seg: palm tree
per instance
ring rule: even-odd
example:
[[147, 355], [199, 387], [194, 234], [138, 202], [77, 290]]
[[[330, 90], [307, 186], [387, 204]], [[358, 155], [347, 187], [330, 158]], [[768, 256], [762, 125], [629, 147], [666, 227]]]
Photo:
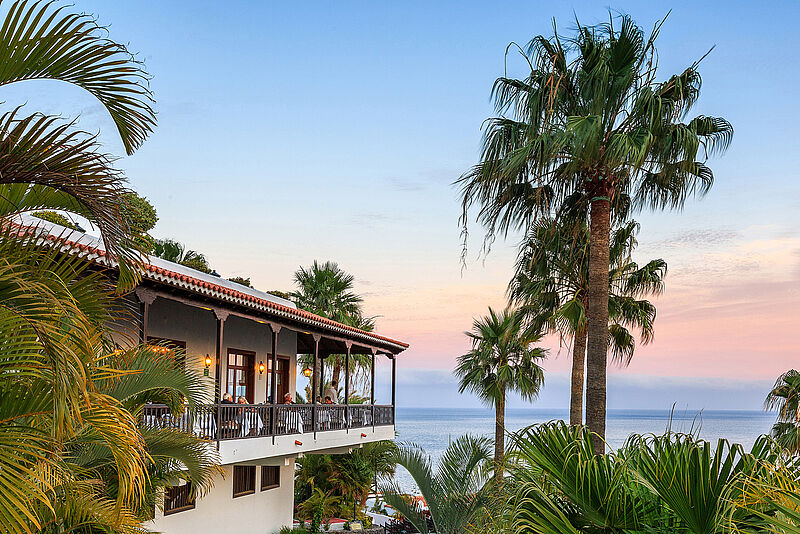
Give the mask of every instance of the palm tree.
[[37, 236], [20, 236], [9, 227], [0, 231], [0, 254], [5, 259], [0, 269], [0, 335], [4, 340], [0, 350], [0, 472], [0, 523], [4, 532], [61, 532], [78, 525], [112, 531], [136, 529], [154, 502], [155, 488], [184, 478], [199, 494], [208, 488], [216, 467], [216, 454], [192, 435], [139, 427], [139, 416], [145, 401], [163, 401], [182, 411], [184, 400], [191, 405], [204, 401], [210, 385], [198, 373], [184, 373], [180, 365], [148, 346], [117, 349], [105, 324], [124, 325], [129, 313], [118, 306], [112, 282], [82, 259], [63, 256], [58, 249], [41, 245]]
[[[450, 442], [435, 471], [429, 457], [419, 448], [411, 445], [400, 447], [396, 459], [397, 463], [405, 468], [413, 478], [427, 506], [435, 534], [462, 534], [486, 501], [485, 483], [490, 459], [490, 442], [487, 438], [464, 435]], [[418, 502], [412, 502], [401, 490], [395, 482], [381, 484], [381, 491], [385, 501], [416, 527], [417, 531], [423, 534], [431, 533], [427, 519]]]
[[205, 273], [211, 273], [211, 269], [206, 258], [203, 254], [193, 250], [187, 250], [184, 244], [172, 239], [155, 239], [153, 245], [153, 249], [152, 254], [157, 257], [195, 269]]
[[686, 116], [700, 95], [701, 80], [697, 62], [663, 82], [656, 82], [658, 60], [654, 42], [664, 21], [657, 22], [649, 36], [625, 14], [594, 27], [578, 26], [573, 35], [535, 36], [521, 54], [531, 72], [524, 78], [500, 77], [492, 89], [498, 116], [488, 120], [480, 162], [460, 178], [465, 236], [471, 207], [478, 204], [477, 220], [486, 228], [488, 244], [495, 235], [528, 228], [568, 201], [582, 205], [588, 215], [590, 236], [587, 338], [587, 424], [596, 435], [597, 450], [602, 454], [605, 429], [609, 298], [607, 281], [610, 265], [609, 249], [612, 209], [622, 198], [630, 198], [634, 208], [680, 208], [689, 196], [706, 194], [713, 182], [713, 173], [705, 163], [708, 157], [727, 149], [734, 129], [723, 118], [700, 116], [687, 121]]
[[[587, 326], [589, 255], [589, 232], [585, 224], [574, 227], [546, 219], [534, 225], [527, 235], [517, 260], [515, 275], [509, 285], [509, 295], [511, 303], [520, 306], [537, 328], [545, 327], [572, 339], [572, 361], [570, 415], [570, 425], [582, 425]], [[655, 259], [640, 267], [630, 258], [637, 244], [635, 235], [639, 228], [637, 223], [629, 221], [616, 229], [612, 235], [610, 248], [609, 297], [609, 339], [612, 358], [622, 365], [628, 365], [634, 353], [635, 341], [628, 328], [636, 328], [644, 345], [652, 340], [656, 310], [652, 303], [639, 297], [661, 293], [667, 266], [663, 259]]]
[[[367, 331], [374, 330], [374, 317], [366, 317], [361, 308], [363, 299], [352, 291], [355, 279], [353, 275], [342, 270], [336, 262], [328, 261], [321, 263], [315, 260], [310, 268], [301, 267], [295, 272], [294, 279], [297, 289], [290, 294], [298, 307], [326, 318]], [[339, 382], [339, 378], [344, 362], [344, 355], [330, 355], [326, 359], [332, 362], [332, 381]], [[368, 368], [371, 359], [366, 355], [351, 355], [351, 370]], [[301, 364], [309, 364], [307, 360], [301, 360]], [[320, 377], [320, 384], [324, 382], [324, 377]]]
[[[28, 112], [21, 106], [0, 113], [0, 217], [7, 217], [19, 211], [64, 210], [87, 218], [99, 227], [109, 251], [121, 261], [121, 281], [127, 285], [137, 277], [131, 268], [139, 259], [135, 237], [129, 234], [120, 195], [126, 192], [123, 175], [112, 166], [112, 159], [101, 152], [96, 136], [76, 129], [73, 123], [59, 117]], [[69, 83], [85, 90], [97, 99], [113, 120], [127, 153], [131, 154], [141, 145], [155, 125], [153, 101], [148, 85], [148, 77], [140, 62], [122, 45], [108, 39], [106, 29], [98, 25], [93, 16], [71, 13], [66, 7], [53, 7], [54, 2], [30, 2], [19, 0], [11, 3], [3, 22], [3, 31], [0, 35], [0, 86], [22, 81], [50, 79]]]
[[800, 373], [792, 368], [777, 379], [765, 402], [765, 409], [778, 411], [778, 419], [772, 429], [772, 435], [785, 449], [795, 454], [800, 453]]
[[536, 361], [546, 357], [546, 349], [531, 346], [540, 341], [542, 337], [538, 330], [524, 327], [524, 316], [520, 311], [507, 309], [498, 315], [490, 306], [489, 315], [475, 320], [471, 331], [465, 333], [472, 341], [472, 349], [466, 354], [459, 356], [454, 374], [460, 379], [459, 392], [470, 391], [476, 394], [482, 402], [495, 409], [495, 478], [498, 483], [502, 480], [504, 464], [505, 410], [507, 392], [515, 392], [529, 402], [537, 397], [544, 382], [543, 370]]

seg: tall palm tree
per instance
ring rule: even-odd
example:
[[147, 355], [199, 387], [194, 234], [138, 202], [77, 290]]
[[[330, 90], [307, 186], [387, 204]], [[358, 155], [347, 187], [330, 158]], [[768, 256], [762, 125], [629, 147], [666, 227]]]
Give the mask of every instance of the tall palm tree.
[[537, 397], [544, 382], [543, 370], [537, 362], [546, 356], [546, 349], [532, 346], [542, 339], [538, 330], [524, 327], [524, 314], [517, 310], [506, 309], [499, 315], [490, 306], [488, 315], [474, 321], [472, 330], [464, 333], [472, 340], [472, 349], [458, 358], [455, 374], [460, 379], [459, 392], [469, 391], [475, 393], [482, 402], [495, 409], [495, 479], [498, 483], [502, 481], [504, 466], [505, 414], [506, 399], [509, 392], [516, 392], [523, 399], [531, 401]]
[[657, 82], [658, 60], [655, 44], [663, 19], [647, 35], [627, 14], [596, 26], [578, 26], [573, 35], [535, 36], [521, 54], [530, 71], [524, 78], [499, 77], [492, 90], [498, 115], [488, 120], [480, 162], [460, 178], [464, 232], [473, 205], [479, 206], [477, 217], [486, 229], [488, 239], [511, 230], [527, 228], [562, 205], [568, 199], [579, 199], [588, 215], [590, 233], [587, 360], [587, 424], [596, 435], [597, 450], [602, 453], [605, 430], [609, 300], [607, 279], [610, 265], [609, 249], [612, 209], [621, 197], [630, 198], [634, 208], [680, 208], [689, 196], [706, 194], [713, 182], [713, 173], [706, 163], [707, 157], [725, 150], [732, 139], [732, 126], [723, 118], [699, 116], [690, 120], [686, 116], [700, 95], [701, 80], [697, 62], [663, 82]]
[[772, 429], [772, 435], [784, 448], [796, 454], [800, 452], [800, 373], [792, 368], [777, 379], [765, 402], [765, 409], [770, 410], [777, 410], [778, 418]]
[[[5, 217], [18, 211], [35, 211], [45, 209], [65, 210], [85, 217], [99, 226], [108, 250], [120, 260], [123, 285], [137, 278], [131, 267], [138, 261], [138, 246], [133, 236], [129, 234], [120, 195], [126, 192], [123, 175], [112, 165], [112, 159], [101, 152], [96, 136], [77, 130], [73, 123], [59, 117], [28, 112], [23, 105], [0, 113], [0, 188], [2, 192], [0, 216]], [[153, 101], [148, 85], [149, 78], [142, 65], [124, 46], [109, 39], [105, 28], [99, 26], [92, 15], [72, 13], [69, 6], [54, 6], [54, 2], [30, 2], [19, 0], [9, 3], [0, 33], [0, 86], [24, 81], [50, 79], [69, 83], [85, 90], [97, 99], [113, 120], [127, 153], [131, 154], [141, 145], [155, 125]]]
[[[420, 448], [410, 445], [400, 447], [395, 461], [409, 472], [427, 505], [433, 525], [433, 531], [437, 534], [462, 534], [486, 501], [487, 494], [485, 487], [486, 475], [489, 470], [491, 441], [486, 438], [464, 435], [449, 443], [435, 470], [430, 459]], [[385, 501], [416, 527], [417, 531], [423, 534], [431, 533], [427, 519], [421, 508], [421, 503], [409, 501], [396, 482], [381, 484], [381, 491]]]
[[[298, 307], [316, 314], [369, 332], [374, 329], [374, 318], [365, 316], [361, 308], [363, 299], [353, 291], [355, 276], [340, 268], [336, 262], [328, 261], [321, 263], [315, 260], [309, 268], [300, 267], [295, 273], [294, 280], [297, 289], [290, 294]], [[344, 362], [344, 355], [331, 355], [326, 358], [332, 365], [332, 380], [338, 382]], [[351, 355], [351, 370], [366, 368], [371, 360], [366, 355]], [[324, 377], [320, 377], [320, 384], [324, 382]]]
[[[515, 274], [508, 288], [510, 301], [521, 308], [538, 328], [545, 327], [572, 340], [572, 360], [570, 414], [570, 425], [581, 425], [583, 416], [583, 398], [587, 327], [589, 255], [589, 232], [585, 224], [577, 227], [546, 219], [534, 225], [527, 235], [517, 260]], [[662, 293], [667, 266], [663, 259], [655, 259], [640, 267], [630, 258], [636, 246], [637, 223], [630, 221], [618, 227], [612, 234], [610, 247], [609, 298], [609, 339], [612, 359], [622, 365], [628, 365], [634, 353], [635, 341], [628, 328], [638, 329], [643, 345], [652, 341], [656, 309], [652, 303], [640, 297]]]

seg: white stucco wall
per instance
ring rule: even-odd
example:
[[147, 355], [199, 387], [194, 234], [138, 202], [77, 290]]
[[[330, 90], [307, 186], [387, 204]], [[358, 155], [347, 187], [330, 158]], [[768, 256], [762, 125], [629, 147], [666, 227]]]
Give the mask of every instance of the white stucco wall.
[[144, 525], [148, 528], [167, 534], [270, 534], [275, 533], [283, 526], [291, 526], [293, 517], [293, 490], [294, 460], [289, 460], [287, 465], [283, 465], [280, 469], [281, 484], [279, 488], [264, 491], [260, 491], [261, 478], [261, 469], [256, 467], [256, 492], [249, 495], [233, 498], [233, 466], [224, 466], [225, 476], [217, 479], [214, 488], [201, 499], [197, 499], [195, 508], [165, 516], [161, 510], [157, 510], [155, 520]]

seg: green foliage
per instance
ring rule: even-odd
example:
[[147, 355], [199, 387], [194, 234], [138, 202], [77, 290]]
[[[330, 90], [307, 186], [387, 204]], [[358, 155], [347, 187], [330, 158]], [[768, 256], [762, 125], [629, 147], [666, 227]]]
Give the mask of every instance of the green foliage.
[[70, 229], [76, 231], [80, 231], [79, 227], [64, 215], [54, 211], [37, 211], [30, 214], [35, 217]]
[[186, 250], [184, 245], [176, 240], [168, 239], [155, 239], [152, 254], [157, 257], [209, 274], [212, 270], [205, 256], [198, 252], [191, 250]]
[[132, 191], [130, 191], [122, 194], [123, 204], [123, 215], [128, 225], [130, 233], [133, 235], [143, 250], [149, 253], [153, 250], [155, 240], [148, 232], [153, 229], [159, 219], [156, 210], [152, 204], [145, 198]]
[[[485, 231], [484, 251], [488, 251], [494, 239], [511, 231], [528, 230], [541, 221], [570, 214], [573, 221], [590, 221], [591, 239], [598, 247], [589, 264], [589, 283], [594, 296], [593, 311], [587, 322], [586, 422], [597, 432], [597, 448], [604, 445], [609, 306], [605, 286], [610, 267], [605, 248], [613, 220], [622, 221], [632, 209], [680, 209], [689, 197], [704, 195], [711, 187], [715, 176], [707, 164], [709, 157], [724, 152], [732, 141], [733, 127], [723, 117], [687, 117], [700, 96], [699, 61], [661, 82], [655, 42], [664, 21], [658, 21], [649, 35], [627, 15], [609, 16], [608, 22], [587, 28], [576, 21], [571, 35], [559, 34], [554, 22], [553, 35], [536, 35], [525, 48], [511, 44], [506, 50], [519, 51], [528, 71], [522, 78], [498, 77], [492, 91], [496, 114], [487, 120], [479, 162], [459, 178], [462, 210], [463, 259], [472, 215]], [[617, 342], [626, 342], [623, 331], [617, 329]]]
[[[787, 490], [795, 488], [798, 474], [797, 465], [781, 462], [779, 451], [769, 439], [761, 438], [749, 453], [723, 440], [714, 445], [687, 435], [668, 433], [662, 436], [633, 436], [619, 453], [598, 455], [590, 433], [584, 428], [554, 422], [531, 427], [519, 432], [515, 438], [516, 465], [511, 475], [516, 496], [500, 507], [510, 514], [514, 531], [544, 534], [576, 534], [580, 532], [600, 532], [714, 534], [722, 532], [797, 532], [798, 522], [775, 514], [784, 513], [775, 505], [778, 501], [796, 511]], [[776, 478], [782, 478], [783, 484], [776, 483]]]
[[777, 379], [765, 402], [765, 409], [778, 411], [777, 421], [772, 427], [772, 434], [778, 443], [788, 451], [794, 454], [800, 453], [800, 373], [792, 368]]
[[[138, 244], [129, 233], [119, 197], [125, 193], [124, 177], [112, 164], [113, 158], [103, 153], [95, 135], [76, 129], [73, 122], [57, 116], [25, 111], [24, 105], [0, 113], [0, 187], [3, 191], [0, 211], [64, 210], [87, 218], [101, 230], [108, 252], [120, 259], [121, 285], [129, 288], [137, 277]], [[55, 6], [55, 2], [9, 2], [0, 37], [1, 85], [30, 80], [58, 80], [83, 89], [93, 96], [110, 115], [128, 154], [140, 146], [156, 124], [153, 101], [148, 85], [148, 76], [143, 67], [125, 47], [109, 39], [107, 29], [99, 26], [92, 15], [74, 13], [69, 6]]]
[[266, 292], [268, 293], [284, 299], [287, 300], [291, 301], [292, 300], [292, 296], [288, 293], [283, 291], [277, 290], [270, 290]]
[[252, 288], [251, 281], [249, 277], [245, 278], [236, 276], [238, 277], [232, 277], [228, 279], [228, 280], [239, 284], [247, 287]]
[[[589, 230], [585, 223], [574, 227], [572, 223], [561, 223], [548, 219], [537, 224], [529, 231], [516, 263], [515, 273], [508, 289], [510, 300], [520, 306], [532, 322], [569, 337], [574, 337], [576, 333], [586, 329], [589, 285]], [[656, 310], [652, 303], [641, 297], [660, 294], [663, 290], [663, 279], [668, 268], [663, 259], [654, 259], [640, 267], [631, 257], [637, 245], [636, 234], [640, 226], [632, 220], [622, 224], [612, 232], [610, 248], [609, 295], [609, 327], [612, 357], [620, 364], [627, 365], [633, 357], [635, 342], [627, 328], [636, 328], [644, 345], [653, 339]]]
[[[396, 467], [394, 455], [398, 449], [393, 441], [368, 442], [362, 447], [344, 455], [308, 455], [296, 460], [295, 487], [295, 500], [298, 504], [298, 516], [303, 519], [313, 519], [312, 513], [325, 495], [326, 517], [352, 517], [354, 506], [358, 511], [363, 510], [367, 497], [376, 481], [388, 479], [394, 474]], [[360, 511], [357, 517], [362, 520], [368, 519]]]
[[[375, 324], [375, 318], [365, 316], [361, 306], [364, 299], [352, 291], [355, 277], [341, 269], [337, 263], [329, 261], [322, 263], [315, 260], [310, 268], [301, 267], [295, 272], [294, 279], [297, 290], [289, 295], [299, 308], [350, 326], [366, 331], [373, 331]], [[355, 354], [350, 357], [351, 373], [355, 373], [354, 379], [365, 384], [368, 378], [368, 370], [372, 359], [367, 355]], [[345, 357], [342, 353], [327, 356], [326, 361], [331, 371], [331, 379], [338, 381], [341, 370], [345, 363]], [[300, 358], [300, 365], [309, 366], [313, 365], [313, 360], [308, 354]]]
[[5, 260], [0, 269], [0, 333], [5, 341], [0, 348], [0, 399], [0, 467], [6, 475], [0, 478], [0, 515], [4, 532], [56, 532], [79, 527], [115, 531], [135, 529], [148, 513], [156, 487], [180, 478], [191, 480], [198, 494], [210, 487], [211, 476], [217, 472], [215, 452], [190, 435], [170, 430], [139, 429], [137, 416], [147, 400], [165, 401], [182, 407], [184, 399], [191, 405], [205, 400], [203, 393], [209, 389], [198, 374], [185, 373], [175, 361], [154, 352], [151, 347], [116, 348], [103, 325], [124, 324], [125, 312], [117, 308], [111, 282], [81, 259], [65, 257], [56, 249], [39, 246], [35, 236], [20, 238], [7, 230], [0, 231], [0, 252]]
[[[436, 534], [458, 534], [463, 532], [480, 513], [487, 500], [487, 489], [485, 485], [489, 471], [491, 441], [485, 438], [466, 435], [451, 441], [435, 470], [430, 459], [419, 447], [411, 445], [400, 447], [395, 460], [409, 472], [428, 506]], [[409, 500], [401, 491], [395, 481], [378, 486], [386, 502], [412, 523], [420, 533], [427, 534], [429, 530], [427, 522], [418, 502]]]

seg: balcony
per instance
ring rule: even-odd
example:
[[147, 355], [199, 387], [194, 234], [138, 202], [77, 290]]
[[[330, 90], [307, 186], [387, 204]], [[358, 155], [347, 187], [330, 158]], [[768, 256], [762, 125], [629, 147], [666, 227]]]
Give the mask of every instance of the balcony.
[[394, 405], [352, 404], [348, 405], [280, 404], [260, 404], [254, 405], [232, 404], [210, 404], [198, 405], [191, 409], [187, 407], [180, 413], [172, 413], [166, 405], [152, 404], [145, 406], [141, 415], [143, 426], [155, 428], [171, 428], [191, 433], [200, 438], [218, 442], [263, 438], [273, 438], [287, 436], [300, 436], [310, 434], [315, 438], [317, 433], [341, 431], [348, 433], [352, 430], [373, 430], [377, 427], [394, 427]]

